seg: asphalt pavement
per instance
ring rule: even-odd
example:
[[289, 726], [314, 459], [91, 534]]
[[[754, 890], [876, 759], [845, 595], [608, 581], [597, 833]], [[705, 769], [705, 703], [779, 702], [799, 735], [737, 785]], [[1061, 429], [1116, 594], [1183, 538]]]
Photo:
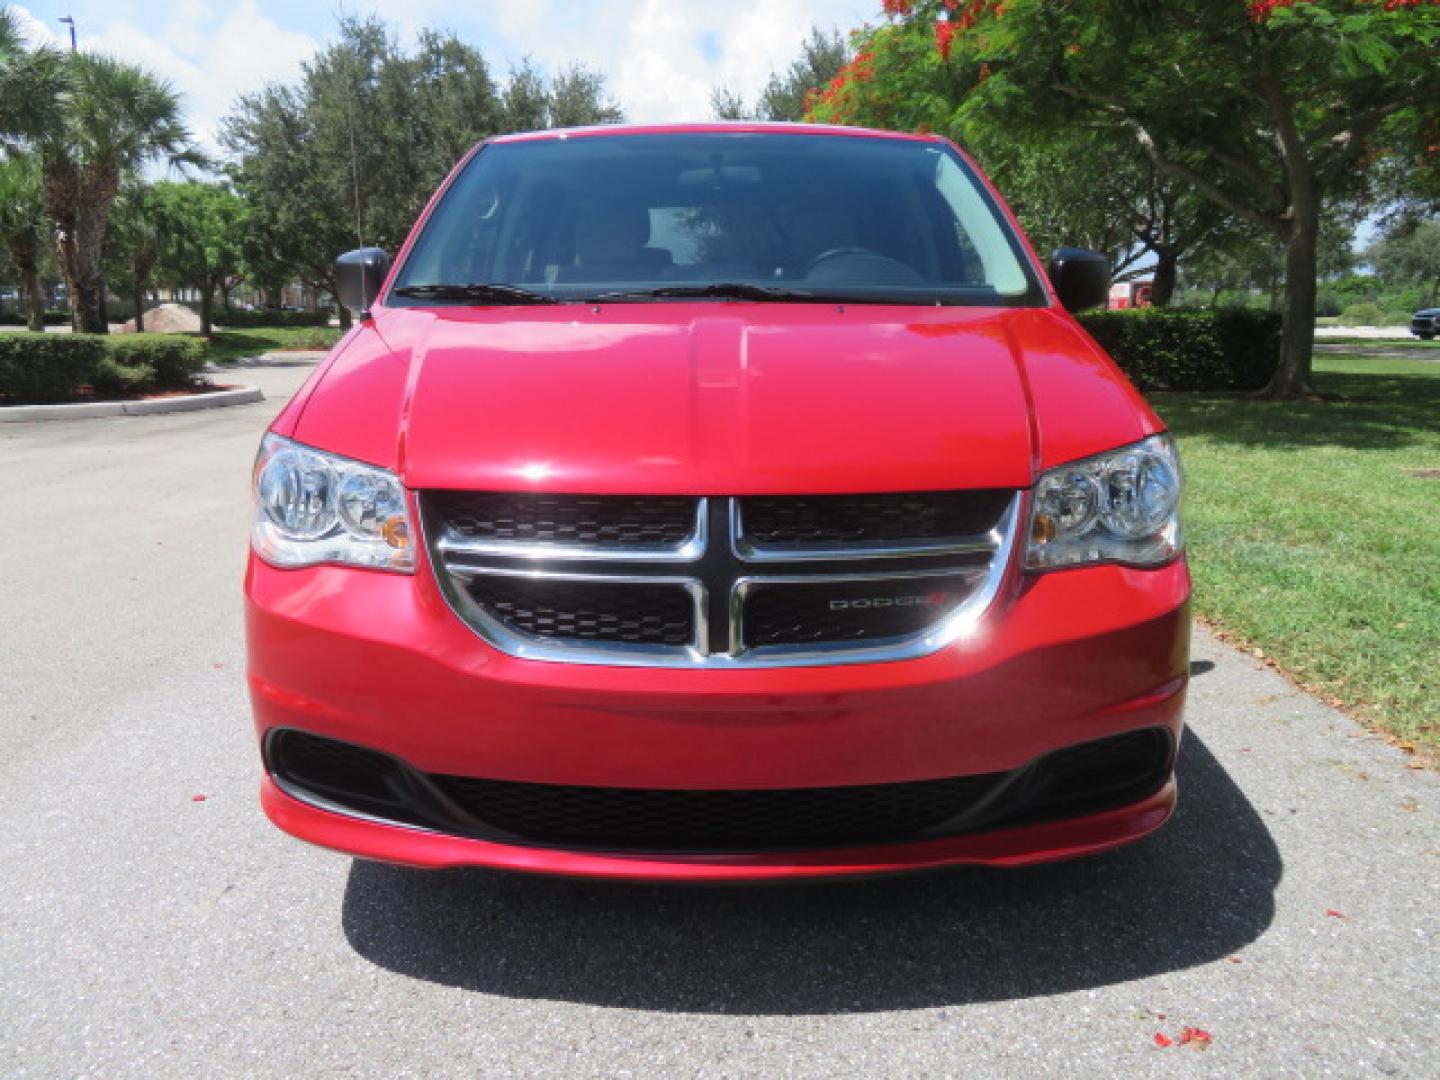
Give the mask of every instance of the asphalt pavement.
[[0, 1076], [23, 1077], [594, 1075], [619, 1076], [1070, 1075], [1440, 1076], [1440, 778], [1254, 661], [1198, 634], [1178, 816], [1155, 837], [1109, 856], [1021, 871], [967, 870], [855, 883], [753, 888], [652, 887], [531, 878], [474, 871], [429, 874], [358, 862], [292, 841], [268, 825], [256, 804], [257, 761], [243, 683], [240, 584], [249, 516], [248, 471], [261, 430], [308, 369], [257, 364], [243, 373], [270, 395], [266, 403], [197, 413], [2, 426], [0, 440], [0, 760]]

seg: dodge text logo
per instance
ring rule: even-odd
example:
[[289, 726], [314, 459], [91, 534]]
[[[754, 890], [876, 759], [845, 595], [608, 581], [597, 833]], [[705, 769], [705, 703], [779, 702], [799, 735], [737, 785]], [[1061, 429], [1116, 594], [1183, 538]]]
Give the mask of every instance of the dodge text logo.
[[906, 595], [830, 600], [828, 608], [832, 611], [873, 609], [932, 605], [941, 603], [945, 598], [943, 592], [925, 595]]

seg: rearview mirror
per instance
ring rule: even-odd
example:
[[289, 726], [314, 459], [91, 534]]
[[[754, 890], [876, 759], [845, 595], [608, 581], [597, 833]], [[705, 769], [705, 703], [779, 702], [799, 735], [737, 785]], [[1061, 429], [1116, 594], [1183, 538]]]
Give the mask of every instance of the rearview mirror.
[[1108, 301], [1111, 273], [1110, 262], [1106, 256], [1093, 250], [1074, 248], [1060, 248], [1053, 253], [1049, 261], [1048, 272], [1051, 282], [1060, 301], [1067, 310], [1075, 312], [1102, 305]]
[[336, 272], [338, 299], [343, 306], [362, 316], [368, 313], [388, 273], [390, 263], [388, 255], [384, 250], [372, 247], [353, 250], [342, 254], [336, 261]]

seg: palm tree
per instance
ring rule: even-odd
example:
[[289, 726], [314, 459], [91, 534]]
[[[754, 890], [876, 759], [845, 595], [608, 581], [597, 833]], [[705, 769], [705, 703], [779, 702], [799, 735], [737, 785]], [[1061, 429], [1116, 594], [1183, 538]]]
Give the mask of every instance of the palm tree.
[[19, 283], [27, 314], [28, 329], [43, 332], [45, 299], [39, 285], [39, 264], [46, 228], [40, 171], [35, 157], [13, 155], [0, 158], [0, 243], [19, 276]]
[[10, 148], [33, 139], [56, 123], [59, 100], [64, 84], [65, 55], [47, 46], [28, 50], [20, 32], [18, 20], [10, 8], [0, 8], [0, 143]]
[[122, 178], [158, 158], [177, 164], [199, 164], [203, 159], [191, 144], [174, 90], [142, 69], [98, 54], [72, 53], [66, 56], [64, 88], [44, 127], [32, 141], [41, 154], [45, 210], [56, 227], [58, 255], [68, 286], [75, 330], [102, 334], [108, 330], [104, 307], [103, 249], [110, 215]]

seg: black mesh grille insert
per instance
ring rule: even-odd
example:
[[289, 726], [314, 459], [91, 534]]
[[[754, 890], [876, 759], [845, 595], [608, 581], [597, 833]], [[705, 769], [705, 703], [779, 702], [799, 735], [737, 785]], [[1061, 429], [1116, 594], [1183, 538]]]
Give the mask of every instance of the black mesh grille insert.
[[1174, 740], [1166, 729], [1153, 728], [1129, 732], [1056, 751], [1012, 772], [861, 786], [764, 790], [676, 790], [550, 785], [419, 773], [399, 760], [376, 751], [293, 730], [274, 730], [265, 745], [268, 768], [291, 786], [353, 810], [456, 834], [529, 844], [643, 851], [754, 851], [910, 841], [1078, 817], [1134, 804], [1161, 789], [1173, 767]]
[[1046, 756], [1028, 776], [1023, 808], [1015, 814], [1016, 823], [1079, 816], [1136, 802], [1155, 791], [1163, 782], [1171, 766], [1172, 737], [1165, 729], [1151, 728], [1069, 747]]
[[695, 528], [697, 499], [682, 497], [645, 497], [437, 491], [424, 494], [427, 511], [452, 535], [465, 539], [547, 543], [604, 547], [637, 546], [673, 546], [684, 542]]
[[388, 755], [359, 746], [300, 731], [287, 729], [275, 731], [267, 741], [266, 754], [270, 770], [282, 779], [311, 793], [349, 808], [391, 820], [414, 823], [424, 819], [413, 804], [413, 792], [404, 766]]
[[755, 544], [779, 546], [836, 546], [938, 541], [985, 534], [995, 526], [1013, 497], [1013, 492], [994, 490], [843, 495], [746, 497], [740, 501], [745, 537]]
[[709, 791], [572, 787], [456, 778], [435, 778], [444, 792], [467, 812], [498, 829], [534, 843], [660, 850], [774, 850], [911, 839], [968, 809], [995, 784], [997, 776], [978, 776], [920, 782], [856, 787]]
[[694, 635], [694, 608], [689, 594], [682, 586], [666, 583], [618, 583], [530, 578], [480, 574], [472, 578], [466, 586], [471, 598], [495, 618], [517, 632], [548, 638], [637, 644], [682, 646], [690, 643]]
[[918, 634], [933, 625], [968, 596], [981, 576], [977, 574], [874, 581], [758, 584], [753, 585], [744, 608], [743, 634], [747, 647], [838, 642], [856, 642]]

